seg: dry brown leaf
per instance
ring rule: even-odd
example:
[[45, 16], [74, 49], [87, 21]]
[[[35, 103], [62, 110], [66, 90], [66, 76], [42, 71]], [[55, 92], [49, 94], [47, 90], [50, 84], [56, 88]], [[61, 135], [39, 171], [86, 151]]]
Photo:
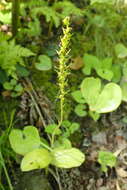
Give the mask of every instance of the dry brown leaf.
[[117, 190], [121, 190], [120, 186], [119, 185], [118, 181], [116, 181], [116, 186]]
[[70, 68], [73, 70], [80, 70], [78, 69], [82, 68], [83, 64], [83, 59], [79, 56], [77, 57], [73, 59], [72, 58], [72, 63], [70, 64]]
[[3, 97], [10, 97], [11, 96], [11, 92], [9, 91], [3, 91], [2, 94]]
[[122, 168], [116, 168], [117, 175], [124, 178], [127, 177], [127, 171], [126, 171]]

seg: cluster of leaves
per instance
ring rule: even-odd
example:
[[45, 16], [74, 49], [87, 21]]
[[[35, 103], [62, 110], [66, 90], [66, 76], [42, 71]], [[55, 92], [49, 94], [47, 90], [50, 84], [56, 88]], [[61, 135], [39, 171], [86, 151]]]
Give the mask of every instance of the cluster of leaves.
[[[82, 117], [87, 115], [86, 107], [85, 103], [87, 103], [88, 104], [90, 109], [88, 113], [95, 121], [99, 119], [100, 113], [103, 113], [110, 112], [116, 109], [120, 104], [122, 100], [127, 102], [127, 94], [126, 71], [127, 63], [126, 65], [127, 49], [122, 43], [117, 43], [114, 47], [115, 56], [112, 58], [113, 57], [108, 57], [103, 59], [99, 59], [98, 57], [88, 54], [85, 54], [83, 58], [83, 67], [82, 72], [86, 75], [91, 75], [93, 74], [92, 70], [96, 71], [96, 73], [102, 80], [113, 81], [113, 83], [109, 83], [105, 87], [103, 83], [103, 88], [104, 88], [101, 94], [99, 95], [101, 87], [100, 80], [100, 79], [89, 78], [85, 78], [82, 83], [81, 86], [81, 92], [80, 90], [76, 90], [76, 91], [72, 93], [73, 98], [75, 99], [78, 104], [75, 109], [76, 114]], [[113, 60], [114, 60], [117, 59], [117, 63], [113, 64]], [[119, 88], [116, 83], [120, 83], [120, 84]], [[115, 92], [119, 96], [115, 97]], [[123, 60], [122, 62], [120, 61]]]
[[4, 1], [1, 3], [0, 12], [0, 22], [6, 24], [11, 24], [11, 3], [8, 3]]
[[[64, 138], [60, 141], [60, 140], [56, 141], [53, 148], [50, 148], [46, 140], [42, 138], [40, 138], [38, 131], [34, 126], [26, 126], [23, 131], [16, 129], [12, 130], [9, 136], [9, 139], [12, 147], [15, 152], [23, 156], [23, 158], [21, 162], [21, 170], [24, 171], [29, 171], [37, 169], [45, 168], [49, 166], [49, 164], [51, 164], [57, 167], [62, 168], [68, 168], [77, 167], [81, 165], [84, 162], [85, 158], [84, 154], [82, 153], [77, 149], [72, 147], [71, 143], [68, 139]], [[111, 167], [111, 168], [116, 166], [116, 157], [113, 153], [105, 151], [100, 151], [98, 157], [98, 161], [100, 164], [103, 172], [107, 172], [107, 167]], [[50, 133], [53, 132], [54, 128], [56, 127], [55, 124], [54, 125], [50, 125], [46, 127], [46, 132]], [[72, 124], [73, 126], [73, 131], [75, 131], [76, 124]], [[55, 133], [60, 134], [60, 130]], [[67, 120], [66, 123], [67, 125]]]
[[[66, 139], [61, 140], [63, 141], [58, 141], [55, 143], [53, 148], [50, 148], [49, 145], [45, 144], [43, 139], [43, 141], [42, 141], [36, 128], [32, 126], [26, 126], [23, 131], [16, 129], [12, 130], [9, 136], [10, 142], [12, 147], [15, 152], [19, 154], [24, 156], [22, 161], [21, 164], [21, 170], [24, 171], [28, 171], [36, 169], [45, 168], [50, 164], [57, 166], [55, 167], [66, 168], [70, 168], [79, 166], [84, 162], [85, 158], [84, 154], [77, 149], [72, 147], [70, 141]], [[46, 127], [46, 132], [51, 133], [54, 129], [55, 125], [51, 125]], [[56, 131], [56, 135], [60, 133], [60, 131]]]
[[[54, 25], [57, 29], [60, 25], [62, 20], [67, 16], [73, 15], [74, 16], [83, 16], [84, 12], [84, 11], [78, 8], [72, 3], [69, 1], [56, 2], [52, 4], [52, 6], [47, 2], [43, 0], [44, 1], [39, 1], [31, 0], [31, 2], [25, 3], [24, 3], [22, 7], [21, 12], [23, 16], [27, 13], [24, 12], [24, 10], [26, 7], [29, 8], [29, 14], [31, 18], [31, 20], [28, 24], [26, 29], [25, 27], [23, 31], [32, 36], [37, 36], [41, 34], [41, 30], [40, 23], [39, 19], [42, 14], [44, 16], [47, 23], [49, 23], [49, 25], [50, 27]], [[50, 29], [51, 31], [51, 28]]]
[[110, 57], [106, 58], [101, 60], [95, 56], [87, 54], [85, 54], [83, 58], [84, 62], [84, 66], [85, 65], [82, 70], [85, 75], [91, 75], [92, 73], [92, 69], [94, 69], [96, 71], [97, 75], [101, 77], [101, 78], [109, 81], [113, 80], [111, 81], [119, 82], [121, 75], [121, 68], [119, 64], [112, 64], [112, 58]]
[[11, 78], [10, 82], [5, 82], [3, 85], [4, 89], [10, 91], [11, 91], [11, 97], [16, 97], [21, 95], [23, 91], [23, 88], [21, 84], [16, 81], [18, 80], [12, 79]]
[[4, 37], [3, 39], [1, 34], [0, 44], [1, 42], [0, 51], [0, 68], [6, 72], [7, 76], [9, 76], [13, 78], [17, 79], [16, 68], [17, 65], [19, 64], [23, 66], [25, 66], [23, 59], [23, 58], [27, 57], [34, 56], [34, 53], [30, 51], [30, 50], [19, 45], [16, 45], [14, 41], [14, 40], [8, 42], [7, 40], [4, 40]]
[[119, 106], [122, 100], [122, 93], [121, 89], [117, 84], [113, 83], [109, 83], [106, 85], [102, 87], [101, 81], [99, 78], [89, 77], [83, 80], [81, 84], [81, 90], [76, 91], [72, 93], [73, 96], [78, 103], [81, 103], [75, 108], [75, 112], [79, 115], [82, 116], [86, 115], [86, 112], [84, 110], [84, 105], [86, 102], [89, 106], [90, 111], [89, 114], [94, 120], [97, 120], [99, 118], [99, 114], [102, 113], [112, 112], [114, 110]]

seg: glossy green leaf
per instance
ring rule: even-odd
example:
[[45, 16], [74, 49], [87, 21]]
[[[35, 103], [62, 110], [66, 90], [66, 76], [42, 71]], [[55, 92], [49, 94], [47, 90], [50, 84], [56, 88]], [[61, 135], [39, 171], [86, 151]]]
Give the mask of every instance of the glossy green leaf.
[[52, 157], [51, 153], [45, 149], [43, 148], [39, 149], [36, 149], [31, 152], [27, 153], [24, 157], [21, 163], [21, 170], [24, 171], [30, 171], [32, 170], [45, 168], [51, 163]]
[[50, 58], [48, 56], [44, 55], [40, 55], [38, 59], [39, 59], [39, 63], [38, 61], [35, 65], [36, 69], [41, 70], [39, 71], [43, 71], [50, 70], [52, 67], [52, 62]]
[[99, 152], [98, 161], [101, 165], [102, 170], [103, 172], [107, 172], [107, 166], [111, 167], [111, 168], [116, 166], [116, 158], [114, 154], [110, 152], [105, 151], [101, 151]]
[[114, 111], [120, 104], [122, 100], [122, 92], [120, 86], [114, 83], [110, 83], [104, 86], [103, 90], [101, 92], [101, 80], [97, 78], [89, 77], [84, 79], [81, 85], [81, 91], [83, 95], [83, 96], [88, 104], [90, 109], [90, 111], [94, 111], [98, 113], [104, 113]]
[[77, 115], [81, 117], [83, 117], [87, 115], [87, 111], [85, 111], [86, 107], [84, 104], [78, 104], [75, 108], [74, 110]]
[[85, 103], [85, 100], [83, 96], [82, 95], [81, 91], [79, 90], [72, 92], [72, 96], [76, 102], [81, 104]]
[[68, 149], [54, 149], [54, 151], [52, 153], [53, 159], [51, 163], [51, 164], [57, 166], [55, 167], [64, 168], [71, 168], [80, 166], [85, 160], [85, 155], [79, 150], [75, 148], [72, 148]]
[[88, 78], [85, 78], [81, 84], [81, 91], [83, 96], [88, 104], [89, 104], [91, 110], [91, 107], [95, 105], [97, 101], [101, 87], [101, 80], [98, 78], [90, 77], [86, 77]]
[[106, 85], [105, 86], [103, 90], [99, 96], [98, 97], [97, 102], [94, 107], [93, 110], [94, 111], [98, 112], [99, 113], [104, 113], [114, 111], [120, 104], [122, 100], [122, 92], [120, 86], [114, 83], [110, 83]]
[[122, 43], [118, 43], [115, 47], [115, 51], [118, 58], [123, 58], [127, 57], [127, 49]]
[[40, 137], [38, 131], [35, 127], [31, 126], [27, 126], [23, 129], [25, 130], [13, 129], [11, 132], [9, 136], [10, 143], [12, 148], [15, 152], [19, 154], [24, 155], [33, 150], [39, 147], [40, 145]]

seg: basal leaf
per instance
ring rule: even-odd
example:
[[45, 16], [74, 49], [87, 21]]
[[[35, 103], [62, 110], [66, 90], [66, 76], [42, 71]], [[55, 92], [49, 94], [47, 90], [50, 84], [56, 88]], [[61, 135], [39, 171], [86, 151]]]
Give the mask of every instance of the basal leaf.
[[51, 164], [57, 166], [55, 167], [64, 168], [71, 168], [80, 166], [85, 160], [85, 155], [79, 150], [75, 148], [72, 148], [68, 149], [54, 149], [54, 151], [52, 153], [53, 159], [51, 163]]
[[122, 43], [118, 43], [115, 47], [115, 51], [118, 58], [123, 58], [127, 57], [127, 49]]
[[97, 99], [97, 103], [95, 105], [93, 109], [93, 111], [95, 111], [99, 113], [104, 113], [113, 111], [120, 105], [122, 98], [122, 92], [120, 86], [114, 83], [110, 83], [106, 85], [101, 93], [98, 97]]
[[21, 163], [21, 170], [24, 171], [30, 171], [32, 170], [45, 168], [49, 165], [52, 159], [52, 156], [50, 152], [43, 148], [39, 148], [41, 149], [36, 149], [31, 152], [27, 153], [24, 157]]
[[40, 145], [40, 137], [38, 131], [35, 127], [31, 126], [27, 126], [23, 129], [25, 130], [15, 129], [13, 129], [10, 134], [9, 137], [10, 143], [13, 150], [17, 153], [21, 155], [24, 155], [33, 150], [39, 147]]
[[101, 80], [98, 78], [90, 77], [86, 77], [88, 78], [85, 78], [81, 84], [81, 91], [83, 96], [88, 104], [89, 104], [90, 108], [91, 110], [93, 105], [94, 106], [96, 103], [100, 92], [101, 86]]

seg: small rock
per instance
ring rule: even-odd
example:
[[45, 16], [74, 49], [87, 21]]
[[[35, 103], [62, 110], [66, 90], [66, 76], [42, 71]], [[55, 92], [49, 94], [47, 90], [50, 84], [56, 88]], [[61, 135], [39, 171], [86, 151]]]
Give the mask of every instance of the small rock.
[[98, 143], [96, 144], [101, 144], [106, 145], [107, 144], [107, 140], [106, 133], [104, 132], [101, 132], [97, 133], [93, 133], [92, 136], [92, 141]]

